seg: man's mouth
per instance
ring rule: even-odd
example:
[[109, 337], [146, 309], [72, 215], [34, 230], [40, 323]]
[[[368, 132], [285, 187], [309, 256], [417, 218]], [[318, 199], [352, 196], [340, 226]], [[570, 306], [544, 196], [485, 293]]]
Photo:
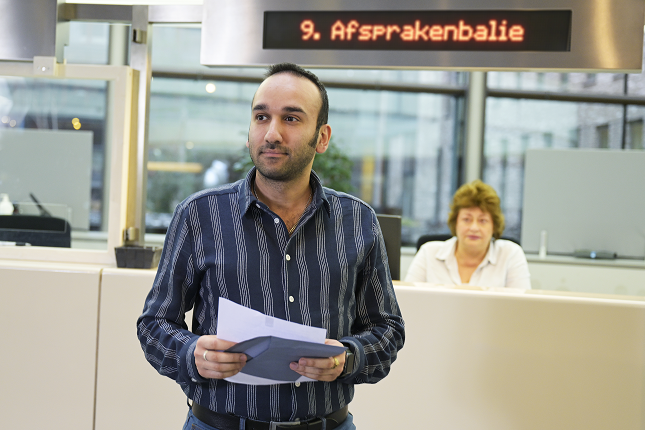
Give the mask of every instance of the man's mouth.
[[271, 156], [283, 155], [287, 155], [288, 154], [284, 151], [274, 147], [264, 147], [260, 149], [260, 154], [263, 154]]

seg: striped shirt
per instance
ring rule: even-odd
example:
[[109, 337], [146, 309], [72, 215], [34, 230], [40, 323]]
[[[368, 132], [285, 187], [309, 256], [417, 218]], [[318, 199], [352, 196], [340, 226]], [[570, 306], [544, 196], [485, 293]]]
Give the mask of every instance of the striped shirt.
[[[138, 336], [147, 359], [159, 373], [175, 380], [191, 400], [214, 411], [264, 421], [291, 421], [326, 415], [347, 405], [354, 395], [354, 384], [376, 382], [385, 377], [404, 342], [404, 326], [393, 288], [382, 234], [374, 210], [355, 197], [323, 187], [313, 171], [310, 182], [314, 193], [312, 203], [305, 211], [294, 233], [290, 237], [284, 222], [253, 195], [250, 188], [256, 174], [253, 168], [245, 179], [229, 185], [196, 193], [178, 205], [168, 230], [156, 278], [137, 324]], [[252, 386], [205, 378], [198, 374], [193, 354], [199, 334], [217, 334], [217, 314], [219, 296], [271, 316], [306, 325], [326, 328], [328, 338], [337, 339], [350, 348], [356, 358], [356, 368], [350, 375], [332, 382], [313, 382]], [[193, 308], [192, 332], [187, 330], [184, 314]]]

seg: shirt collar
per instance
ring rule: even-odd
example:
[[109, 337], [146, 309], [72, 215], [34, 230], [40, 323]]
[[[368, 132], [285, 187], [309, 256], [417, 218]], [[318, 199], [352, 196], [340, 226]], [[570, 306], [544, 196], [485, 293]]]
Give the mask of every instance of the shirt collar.
[[494, 239], [492, 239], [487, 253], [486, 258], [489, 262], [490, 264], [495, 265], [497, 261], [497, 257], [496, 242]]
[[[247, 174], [245, 180], [242, 182], [239, 197], [239, 202], [242, 213], [246, 213], [252, 205], [255, 205], [258, 200], [253, 193], [253, 184], [257, 170], [254, 166]], [[331, 216], [331, 207], [323, 187], [320, 178], [312, 169], [310, 179], [310, 184], [313, 190], [313, 196], [312, 200], [317, 208], [322, 205], [325, 209], [328, 215]]]
[[[452, 255], [454, 255], [456, 245], [457, 241], [457, 238], [453, 236], [452, 238], [444, 242], [437, 253], [435, 257], [439, 260], [444, 261]], [[495, 265], [497, 261], [497, 252], [496, 247], [495, 240], [491, 240], [487, 253], [484, 259], [491, 264]]]
[[445, 241], [444, 241], [436, 255], [437, 260], [445, 261], [452, 255], [454, 255], [457, 238], [453, 236], [453, 237]]

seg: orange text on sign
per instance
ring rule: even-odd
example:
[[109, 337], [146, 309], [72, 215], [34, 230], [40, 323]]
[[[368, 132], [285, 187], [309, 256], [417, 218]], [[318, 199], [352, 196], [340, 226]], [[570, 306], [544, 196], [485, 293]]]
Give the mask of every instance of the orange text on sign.
[[[525, 30], [522, 25], [513, 25], [509, 27], [507, 20], [490, 20], [487, 25], [467, 25], [464, 20], [459, 20], [457, 24], [441, 25], [421, 25], [420, 21], [416, 20], [413, 25], [360, 24], [355, 19], [345, 23], [339, 20], [332, 25], [330, 35], [331, 41], [348, 41], [355, 40], [367, 42], [381, 40], [389, 41], [397, 38], [405, 42], [443, 42], [447, 41], [458, 42], [524, 42]], [[301, 24], [302, 40], [320, 40], [320, 33], [316, 32], [314, 23], [310, 20], [304, 20]]]

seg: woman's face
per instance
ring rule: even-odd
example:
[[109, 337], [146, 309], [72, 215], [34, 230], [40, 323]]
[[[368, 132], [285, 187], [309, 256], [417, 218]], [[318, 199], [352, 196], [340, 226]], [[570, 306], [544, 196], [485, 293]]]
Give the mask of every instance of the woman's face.
[[493, 234], [493, 222], [492, 217], [489, 212], [484, 211], [478, 207], [460, 209], [456, 221], [456, 233], [459, 245], [469, 249], [478, 250], [487, 249]]

